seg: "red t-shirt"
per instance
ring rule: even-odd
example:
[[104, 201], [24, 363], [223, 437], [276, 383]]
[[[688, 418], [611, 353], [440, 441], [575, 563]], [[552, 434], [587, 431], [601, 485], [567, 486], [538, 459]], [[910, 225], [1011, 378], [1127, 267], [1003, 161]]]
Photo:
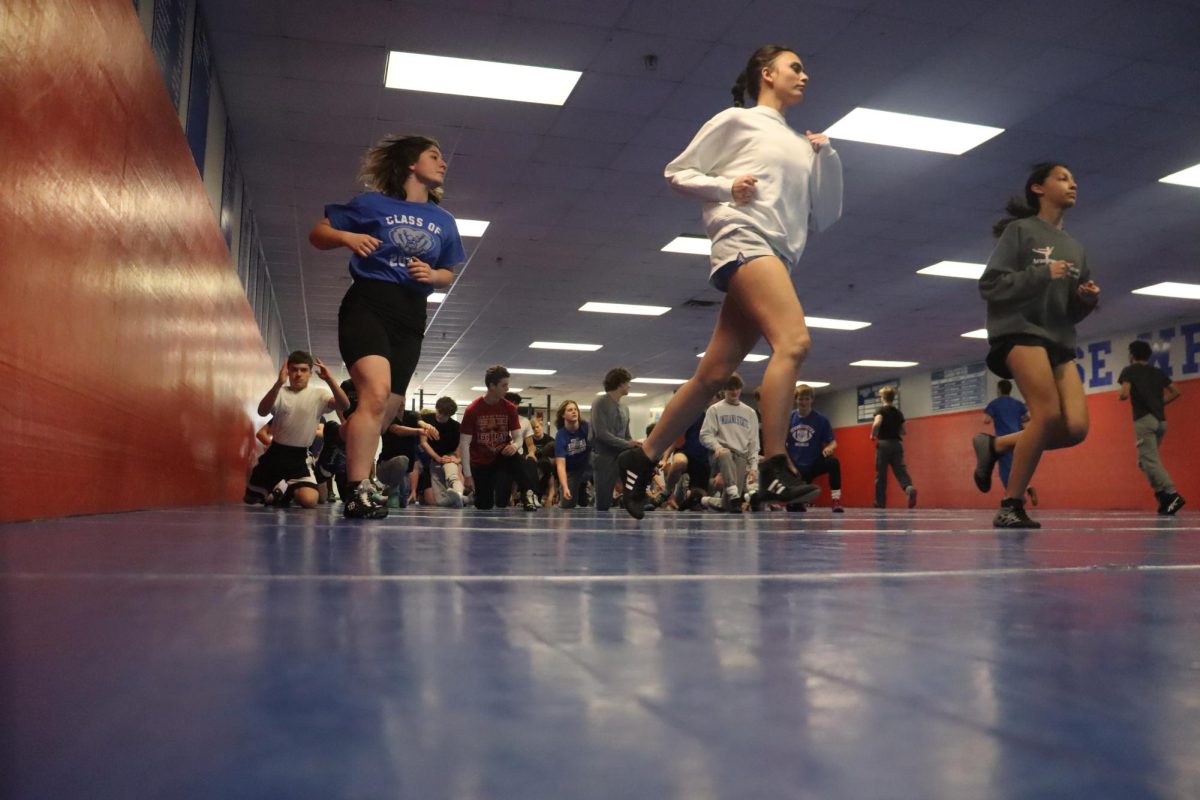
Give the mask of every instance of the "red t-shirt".
[[492, 463], [501, 449], [512, 442], [511, 431], [521, 429], [517, 406], [503, 398], [495, 405], [487, 404], [481, 396], [471, 403], [464, 413], [461, 425], [461, 433], [472, 437], [470, 445], [470, 460], [472, 465], [487, 465]]

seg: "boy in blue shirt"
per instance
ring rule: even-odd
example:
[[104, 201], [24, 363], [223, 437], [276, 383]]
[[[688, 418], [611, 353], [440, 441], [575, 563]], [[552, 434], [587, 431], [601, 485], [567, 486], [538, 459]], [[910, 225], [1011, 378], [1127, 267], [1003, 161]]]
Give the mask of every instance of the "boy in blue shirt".
[[[813, 409], [815, 393], [811, 386], [802, 383], [795, 390], [795, 408], [791, 416], [786, 446], [788, 457], [806, 483], [811, 483], [815, 477], [828, 474], [833, 513], [843, 513], [844, 509], [841, 503], [841, 477], [840, 462], [833, 454], [838, 447], [829, 419]], [[788, 511], [801, 512], [806, 510], [805, 503], [789, 503]]]
[[[1002, 379], [997, 384], [999, 395], [988, 403], [984, 410], [985, 415], [984, 424], [993, 424], [996, 437], [1002, 436], [1021, 431], [1030, 418], [1026, 404], [1010, 396], [1013, 385], [1010, 380]], [[998, 457], [999, 475], [1003, 486], [1007, 488], [1009, 476], [1013, 461], [1013, 452], [1008, 451]], [[1032, 505], [1038, 506], [1038, 496], [1035, 488], [1031, 486], [1027, 490]]]

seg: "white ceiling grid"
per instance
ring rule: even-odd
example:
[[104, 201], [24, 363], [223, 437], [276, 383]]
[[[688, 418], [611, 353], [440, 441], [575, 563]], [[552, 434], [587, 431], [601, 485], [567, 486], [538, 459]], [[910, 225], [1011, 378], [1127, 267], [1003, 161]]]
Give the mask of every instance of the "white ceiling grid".
[[[660, 248], [679, 233], [701, 233], [698, 205], [667, 190], [661, 171], [706, 119], [729, 104], [728, 88], [753, 48], [777, 40], [800, 50], [812, 77], [806, 102], [789, 115], [794, 128], [822, 130], [858, 105], [1004, 127], [1002, 135], [959, 157], [847, 142], [836, 143], [845, 167], [846, 213], [836, 227], [813, 239], [794, 276], [804, 308], [813, 315], [868, 320], [874, 325], [856, 332], [816, 330], [807, 375], [845, 387], [880, 373], [846, 366], [856, 358], [907, 358], [931, 367], [981, 359], [986, 345], [959, 335], [982, 326], [984, 311], [973, 282], [915, 275], [915, 270], [944, 259], [982, 262], [991, 250], [990, 225], [1033, 161], [1061, 157], [1080, 180], [1080, 204], [1067, 223], [1087, 248], [1105, 301], [1080, 332], [1119, 330], [1194, 311], [1196, 303], [1130, 295], [1140, 285], [1200, 276], [1200, 191], [1156, 183], [1159, 177], [1200, 162], [1200, 6], [1192, 0], [1008, 0], [826, 0], [810, 3], [793, 0], [441, 0], [437, 2], [290, 0], [201, 0], [243, 167], [256, 209], [289, 343], [337, 363], [336, 311], [349, 280], [344, 252], [319, 253], [307, 244], [307, 233], [326, 205], [354, 195], [356, 166], [366, 146], [389, 132], [419, 133], [439, 138], [450, 162], [446, 206], [455, 216], [492, 221], [484, 238], [464, 240], [472, 261], [429, 330], [414, 386], [466, 399], [490, 363], [555, 368], [557, 375], [523, 380], [561, 397], [591, 397], [607, 368], [623, 364], [639, 375], [688, 378], [711, 332], [716, 310], [681, 307], [687, 299], [720, 299], [706, 284], [707, 257], [662, 253]], [[584, 75], [563, 108], [382, 88], [389, 49], [581, 70]], [[612, 317], [576, 311], [585, 300], [651, 303], [673, 308], [663, 317]], [[603, 343], [595, 353], [528, 350], [537, 339]], [[752, 384], [765, 366], [747, 364], [743, 372]], [[658, 57], [654, 71], [642, 62], [650, 52]]]

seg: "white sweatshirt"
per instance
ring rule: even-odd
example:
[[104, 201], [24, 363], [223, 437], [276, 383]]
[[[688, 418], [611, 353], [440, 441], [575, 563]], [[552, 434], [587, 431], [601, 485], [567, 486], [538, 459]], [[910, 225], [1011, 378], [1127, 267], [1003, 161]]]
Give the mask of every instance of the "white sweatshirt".
[[722, 399], [707, 409], [700, 433], [700, 442], [713, 453], [721, 446], [745, 455], [754, 463], [759, 455], [758, 418], [756, 411], [745, 403], [732, 404]]
[[[769, 244], [790, 260], [789, 267], [797, 263], [805, 247], [809, 228], [822, 232], [839, 219], [842, 209], [842, 169], [840, 159], [829, 143], [816, 154], [807, 138], [791, 129], [781, 113], [764, 105], [751, 108], [730, 108], [717, 114], [702, 127], [687, 148], [664, 169], [670, 186], [683, 194], [703, 200], [703, 218], [707, 234], [713, 241], [737, 228], [751, 227], [764, 234]], [[745, 204], [734, 204], [732, 197], [733, 180], [745, 174], [758, 178], [753, 199]]]

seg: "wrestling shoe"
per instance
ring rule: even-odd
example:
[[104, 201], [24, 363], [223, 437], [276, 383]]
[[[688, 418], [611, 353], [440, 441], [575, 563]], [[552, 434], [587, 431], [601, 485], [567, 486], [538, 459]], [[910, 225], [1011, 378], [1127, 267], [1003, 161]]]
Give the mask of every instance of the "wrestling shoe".
[[349, 497], [344, 500], [343, 514], [346, 518], [357, 519], [381, 519], [388, 516], [387, 500], [375, 498], [369, 481], [361, 481], [357, 487], [350, 490]]
[[760, 472], [759, 493], [763, 502], [779, 502], [783, 503], [802, 502], [811, 502], [819, 496], [821, 488], [810, 484], [790, 471], [786, 455], [781, 454], [771, 457], [762, 463]]
[[624, 451], [617, 457], [618, 475], [621, 485], [620, 503], [631, 516], [638, 520], [643, 519], [645, 514], [646, 490], [654, 474], [655, 464], [639, 446]]
[[990, 491], [992, 480], [992, 475], [997, 458], [994, 445], [995, 437], [984, 433], [980, 433], [973, 436], [972, 443], [976, 458], [976, 465], [973, 475], [975, 484], [980, 491], [985, 493]]
[[1001, 501], [999, 510], [993, 520], [993, 527], [998, 528], [1021, 529], [1036, 529], [1041, 528], [1040, 524], [1029, 517], [1025, 511], [1023, 500], [1007, 498]]

